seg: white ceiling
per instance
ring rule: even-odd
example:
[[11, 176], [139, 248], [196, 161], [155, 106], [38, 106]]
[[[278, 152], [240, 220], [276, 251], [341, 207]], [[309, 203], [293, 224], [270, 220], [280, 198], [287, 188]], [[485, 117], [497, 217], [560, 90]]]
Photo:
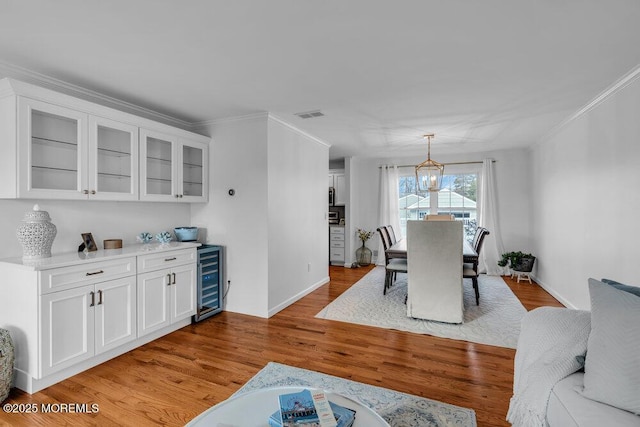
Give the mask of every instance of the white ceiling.
[[[110, 96], [178, 119], [187, 124], [268, 112], [332, 145], [329, 157], [409, 155], [425, 154], [424, 133], [436, 133], [431, 153], [474, 152], [533, 144], [640, 63], [640, 0], [615, 0], [259, 0], [0, 0], [0, 76], [36, 79], [42, 76]], [[293, 113], [320, 109], [326, 116], [303, 120]]]

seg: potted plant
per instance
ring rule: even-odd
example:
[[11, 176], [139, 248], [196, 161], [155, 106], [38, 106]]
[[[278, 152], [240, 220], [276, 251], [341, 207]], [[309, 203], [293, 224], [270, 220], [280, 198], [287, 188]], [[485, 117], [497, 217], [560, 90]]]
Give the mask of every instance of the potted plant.
[[504, 267], [508, 266], [512, 271], [521, 272], [525, 272], [529, 273], [532, 271], [536, 257], [529, 253], [524, 253], [520, 251], [515, 252], [509, 252], [501, 254], [501, 260], [497, 262], [499, 266]]
[[362, 242], [362, 246], [356, 250], [356, 259], [359, 266], [365, 266], [371, 264], [371, 259], [372, 253], [370, 249], [365, 246], [365, 242], [373, 236], [374, 232], [361, 229], [358, 228], [356, 232], [359, 238]]

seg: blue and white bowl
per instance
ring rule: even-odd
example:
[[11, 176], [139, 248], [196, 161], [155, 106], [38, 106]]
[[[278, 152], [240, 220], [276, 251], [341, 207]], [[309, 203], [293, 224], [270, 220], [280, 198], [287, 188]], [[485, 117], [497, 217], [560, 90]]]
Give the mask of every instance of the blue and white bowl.
[[198, 227], [178, 227], [174, 228], [174, 232], [178, 241], [187, 242], [196, 241], [198, 237]]

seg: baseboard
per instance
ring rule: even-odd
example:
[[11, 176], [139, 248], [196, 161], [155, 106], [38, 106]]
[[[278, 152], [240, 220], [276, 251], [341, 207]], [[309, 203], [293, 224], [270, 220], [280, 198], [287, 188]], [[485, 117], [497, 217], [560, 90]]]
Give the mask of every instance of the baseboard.
[[14, 368], [14, 377], [13, 386], [30, 394], [34, 393], [98, 365], [166, 335], [191, 324], [191, 315], [189, 317], [178, 321], [166, 327], [142, 336], [118, 347], [92, 357], [88, 359], [39, 379], [34, 378], [27, 372]]
[[329, 275], [314, 284], [283, 302], [272, 308], [268, 312], [268, 317], [270, 317], [307, 295], [325, 284], [329, 283], [330, 280]]
[[578, 309], [563, 296], [554, 289], [548, 285], [541, 281], [537, 278], [539, 277], [531, 275], [532, 279], [541, 287], [566, 307], [573, 309]]

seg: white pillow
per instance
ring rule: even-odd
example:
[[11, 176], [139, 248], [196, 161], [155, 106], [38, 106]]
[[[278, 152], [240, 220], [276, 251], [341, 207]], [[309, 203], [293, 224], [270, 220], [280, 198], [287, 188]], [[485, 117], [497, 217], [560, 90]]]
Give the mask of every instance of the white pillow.
[[585, 368], [583, 396], [640, 415], [640, 297], [589, 278], [589, 287], [591, 303], [591, 331], [588, 339]]

